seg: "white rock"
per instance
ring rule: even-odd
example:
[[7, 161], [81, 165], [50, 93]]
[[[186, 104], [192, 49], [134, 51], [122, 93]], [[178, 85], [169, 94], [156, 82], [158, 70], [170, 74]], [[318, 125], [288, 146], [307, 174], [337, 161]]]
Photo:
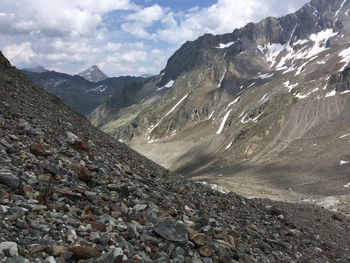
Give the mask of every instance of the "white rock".
[[0, 244], [0, 255], [4, 255], [6, 250], [10, 252], [9, 253], [11, 257], [15, 257], [18, 256], [18, 248], [16, 243], [14, 242], [3, 242], [1, 243]]
[[79, 140], [79, 137], [73, 133], [69, 132], [67, 132], [68, 140], [70, 143], [74, 143], [74, 142]]

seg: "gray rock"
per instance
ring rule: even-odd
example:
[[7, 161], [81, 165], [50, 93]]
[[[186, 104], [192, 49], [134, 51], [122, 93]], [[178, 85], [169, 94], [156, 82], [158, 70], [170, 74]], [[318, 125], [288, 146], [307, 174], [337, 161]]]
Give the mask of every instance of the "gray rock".
[[174, 218], [165, 218], [157, 224], [154, 230], [156, 233], [165, 239], [170, 241], [182, 243], [187, 243], [188, 241], [188, 231], [186, 225], [181, 222], [176, 221]]
[[10, 172], [8, 171], [0, 171], [0, 183], [8, 186], [14, 189], [19, 187], [20, 183], [20, 179], [16, 176]]
[[18, 256], [18, 250], [17, 243], [8, 241], [9, 242], [4, 242], [0, 243], [0, 255], [4, 256], [6, 255], [10, 255], [8, 256], [14, 257]]

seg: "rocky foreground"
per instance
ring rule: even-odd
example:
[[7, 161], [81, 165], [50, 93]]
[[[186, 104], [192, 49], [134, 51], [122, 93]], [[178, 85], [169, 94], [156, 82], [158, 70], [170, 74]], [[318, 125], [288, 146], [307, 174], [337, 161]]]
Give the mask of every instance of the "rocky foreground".
[[178, 262], [350, 262], [350, 223], [347, 218], [318, 207], [271, 202], [266, 200], [248, 200], [233, 193], [223, 194], [167, 171], [91, 126], [87, 120], [68, 109], [58, 100], [35, 86], [27, 80], [0, 54], [0, 252], [0, 262]]

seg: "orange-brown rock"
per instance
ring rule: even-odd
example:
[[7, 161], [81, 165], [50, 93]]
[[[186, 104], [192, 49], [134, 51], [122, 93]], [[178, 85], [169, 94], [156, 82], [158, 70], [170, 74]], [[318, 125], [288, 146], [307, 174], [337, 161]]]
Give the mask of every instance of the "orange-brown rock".
[[91, 180], [92, 176], [91, 172], [90, 171], [87, 167], [82, 167], [80, 170], [79, 175], [79, 179], [82, 181], [86, 182]]
[[45, 150], [43, 145], [41, 144], [32, 144], [30, 147], [30, 152], [36, 156], [41, 156], [46, 157], [50, 155], [50, 153], [49, 153]]

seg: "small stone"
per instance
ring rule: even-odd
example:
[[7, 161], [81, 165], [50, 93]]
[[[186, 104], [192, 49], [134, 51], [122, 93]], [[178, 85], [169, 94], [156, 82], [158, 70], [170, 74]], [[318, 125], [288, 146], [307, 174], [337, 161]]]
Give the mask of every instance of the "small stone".
[[18, 188], [20, 184], [20, 179], [16, 176], [10, 172], [8, 171], [0, 171], [0, 184], [3, 184], [8, 186], [14, 189]]
[[7, 254], [11, 256], [11, 257], [15, 257], [18, 256], [18, 250], [17, 243], [8, 241], [10, 242], [4, 242], [0, 243], [0, 255], [5, 256]]
[[84, 246], [78, 246], [70, 248], [70, 250], [73, 254], [73, 256], [71, 257], [78, 259], [84, 259], [95, 258], [100, 256], [100, 252], [94, 247]]

